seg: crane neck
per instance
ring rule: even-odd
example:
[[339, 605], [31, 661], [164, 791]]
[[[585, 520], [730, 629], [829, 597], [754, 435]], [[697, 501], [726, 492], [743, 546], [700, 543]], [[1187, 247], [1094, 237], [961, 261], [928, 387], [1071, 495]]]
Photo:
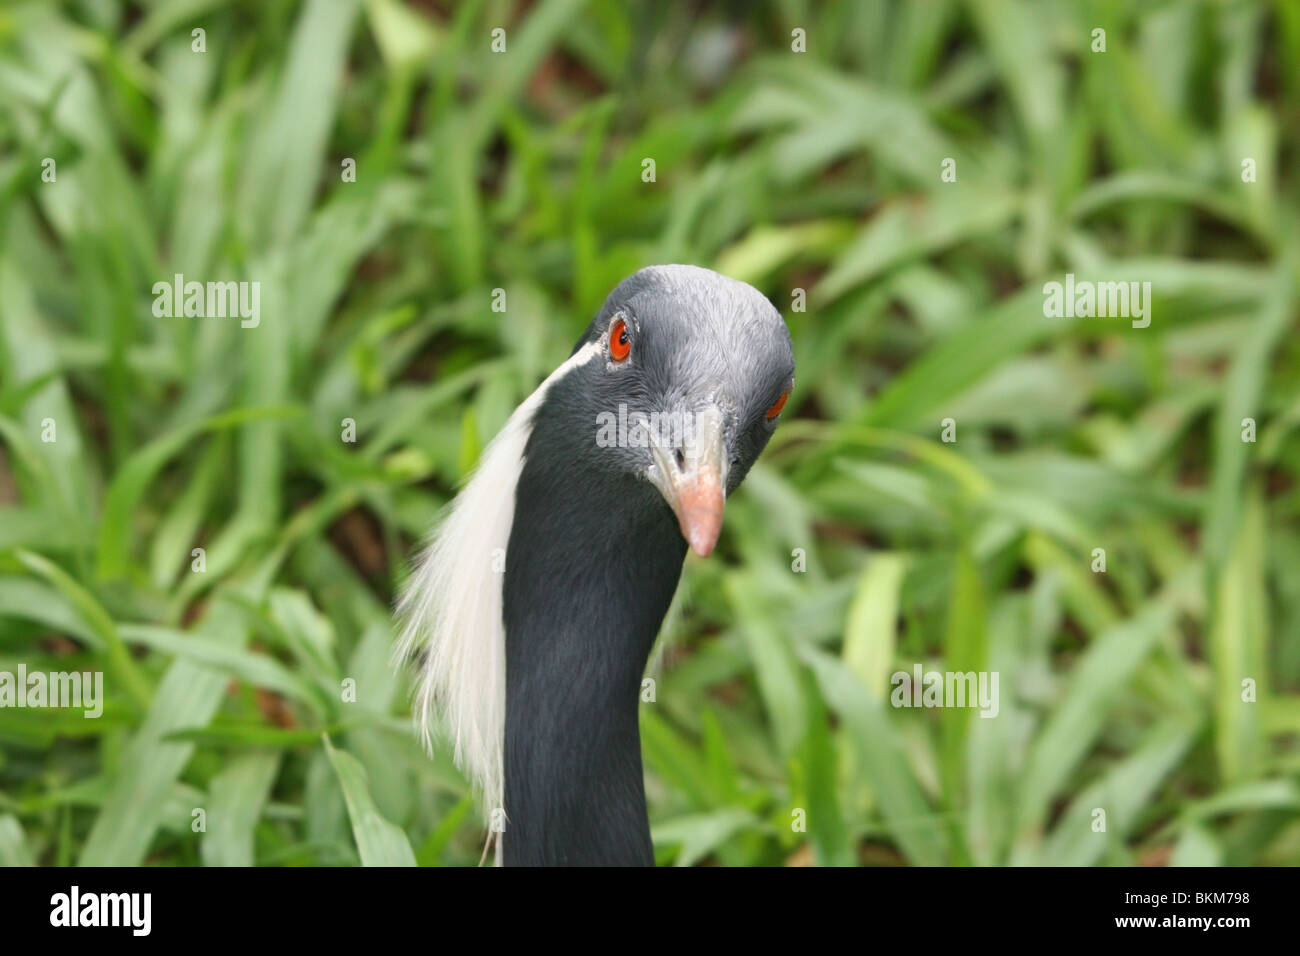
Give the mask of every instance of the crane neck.
[[645, 797], [638, 720], [643, 671], [680, 576], [686, 546], [671, 511], [651, 484], [634, 476], [574, 469], [584, 450], [569, 436], [538, 421], [516, 490], [515, 514], [508, 545], [503, 591], [506, 644], [506, 714], [504, 744], [504, 862], [509, 865], [653, 865]]

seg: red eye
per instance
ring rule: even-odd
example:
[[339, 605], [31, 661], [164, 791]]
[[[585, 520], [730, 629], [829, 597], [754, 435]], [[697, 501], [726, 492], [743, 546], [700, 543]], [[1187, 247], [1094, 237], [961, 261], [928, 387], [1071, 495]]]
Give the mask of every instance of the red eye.
[[609, 343], [610, 355], [615, 362], [621, 362], [627, 359], [630, 352], [630, 343], [625, 320], [620, 318], [615, 320], [611, 325], [609, 333]]
[[782, 411], [790, 394], [790, 390], [788, 388], [766, 412], [766, 419], [771, 420], [778, 416]]

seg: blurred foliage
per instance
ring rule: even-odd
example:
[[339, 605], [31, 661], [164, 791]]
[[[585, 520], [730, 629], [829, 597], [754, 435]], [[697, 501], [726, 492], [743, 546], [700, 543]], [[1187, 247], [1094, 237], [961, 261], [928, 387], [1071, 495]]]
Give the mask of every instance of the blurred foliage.
[[[757, 285], [783, 310], [794, 337], [799, 379], [783, 427], [729, 509], [719, 554], [689, 562], [641, 720], [653, 827], [661, 863], [1247, 864], [1300, 862], [1300, 342], [1297, 332], [1300, 5], [1294, 3], [975, 0], [709, 5], [567, 0], [402, 4], [395, 0], [68, 2], [0, 5], [0, 670], [104, 670], [108, 702], [99, 721], [65, 710], [0, 710], [0, 863], [217, 864], [477, 863], [484, 833], [463, 780], [445, 755], [423, 755], [407, 719], [406, 679], [390, 669], [390, 605], [413, 551], [487, 439], [570, 347], [616, 281], [646, 263], [702, 263]], [[1000, 673], [1000, 714], [888, 707], [889, 674], [914, 667]], [[1045, 318], [1042, 285], [1065, 275], [1153, 283], [1153, 320]], [[260, 281], [262, 322], [154, 316], [151, 288], [173, 276]], [[494, 288], [507, 290], [507, 314], [490, 311]], [[1242, 418], [1258, 422], [1258, 441], [1242, 442]]]

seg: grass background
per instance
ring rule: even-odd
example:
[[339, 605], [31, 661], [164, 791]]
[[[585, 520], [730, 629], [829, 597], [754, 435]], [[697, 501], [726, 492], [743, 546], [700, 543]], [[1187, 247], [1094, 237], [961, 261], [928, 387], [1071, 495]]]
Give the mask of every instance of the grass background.
[[[0, 710], [0, 864], [476, 864], [484, 835], [463, 780], [445, 756], [425, 757], [409, 728], [405, 679], [390, 670], [390, 606], [414, 547], [507, 414], [563, 357], [616, 281], [646, 263], [696, 262], [756, 284], [784, 311], [794, 338], [799, 378], [783, 426], [729, 509], [718, 554], [688, 561], [642, 728], [653, 833], [662, 864], [1252, 864], [1300, 862], [1300, 354], [1296, 299], [1300, 277], [1300, 4], [1278, 2], [782, 2], [747, 5], [319, 0], [272, 2], [78, 0], [0, 5], [0, 670], [104, 670], [108, 703], [99, 721], [61, 710]], [[1001, 712], [897, 710], [886, 703], [892, 671], [998, 670]], [[1044, 318], [1042, 285], [1064, 275], [1153, 283], [1153, 321]], [[191, 279], [260, 281], [262, 322], [153, 316], [151, 286], [179, 272]], [[494, 288], [507, 290], [507, 313], [490, 311]], [[495, 27], [506, 29], [506, 53], [489, 52]]]

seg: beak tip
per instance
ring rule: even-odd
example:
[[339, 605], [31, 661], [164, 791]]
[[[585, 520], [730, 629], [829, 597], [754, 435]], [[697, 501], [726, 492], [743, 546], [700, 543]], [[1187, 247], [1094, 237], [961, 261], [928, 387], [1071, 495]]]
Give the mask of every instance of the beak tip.
[[714, 549], [720, 533], [722, 513], [711, 510], [693, 509], [684, 513], [680, 522], [683, 535], [694, 552], [701, 557], [708, 557]]

